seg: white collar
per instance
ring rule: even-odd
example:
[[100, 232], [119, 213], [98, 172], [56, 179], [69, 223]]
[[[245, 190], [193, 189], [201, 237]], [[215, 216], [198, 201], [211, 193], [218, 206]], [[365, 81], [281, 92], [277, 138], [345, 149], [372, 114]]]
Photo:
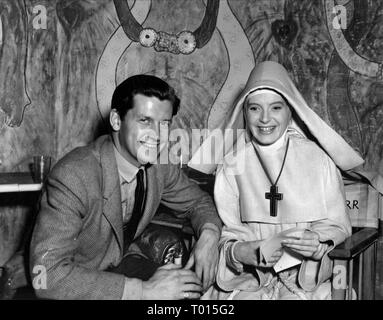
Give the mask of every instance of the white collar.
[[141, 167], [139, 168], [132, 164], [123, 157], [114, 145], [113, 146], [114, 150], [117, 164], [117, 166], [120, 176], [129, 183], [131, 183], [134, 179], [137, 173]]
[[287, 139], [287, 127], [285, 131], [274, 143], [273, 143], [269, 145], [261, 145], [252, 140], [253, 145], [258, 148], [259, 151], [263, 154], [271, 154], [276, 152], [286, 145]]

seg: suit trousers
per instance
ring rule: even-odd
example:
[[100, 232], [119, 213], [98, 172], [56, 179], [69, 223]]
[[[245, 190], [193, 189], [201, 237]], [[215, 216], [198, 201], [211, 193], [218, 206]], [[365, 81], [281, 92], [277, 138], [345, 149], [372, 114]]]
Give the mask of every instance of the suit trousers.
[[126, 255], [122, 260], [118, 266], [108, 269], [107, 271], [115, 273], [122, 274], [130, 278], [136, 278], [140, 279], [144, 281], [148, 280], [155, 272], [160, 266], [160, 265], [153, 261], [139, 255]]

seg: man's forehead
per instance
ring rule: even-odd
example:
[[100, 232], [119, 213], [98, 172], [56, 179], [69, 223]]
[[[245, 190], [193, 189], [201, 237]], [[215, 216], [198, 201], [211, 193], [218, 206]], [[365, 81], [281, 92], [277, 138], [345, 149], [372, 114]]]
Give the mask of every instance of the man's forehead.
[[133, 101], [133, 107], [128, 112], [134, 115], [143, 117], [156, 119], [157, 118], [161, 118], [161, 120], [168, 120], [167, 118], [171, 119], [172, 115], [172, 105], [171, 101], [167, 100], [161, 100], [156, 97], [151, 97], [139, 94], [134, 96]]

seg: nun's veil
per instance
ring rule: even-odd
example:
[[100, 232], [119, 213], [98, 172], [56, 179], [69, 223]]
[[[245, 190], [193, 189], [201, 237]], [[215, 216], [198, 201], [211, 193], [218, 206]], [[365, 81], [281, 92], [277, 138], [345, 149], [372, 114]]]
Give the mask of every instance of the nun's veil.
[[[289, 76], [285, 68], [278, 63], [271, 61], [266, 61], [257, 65], [252, 71], [244, 89], [238, 98], [230, 114], [219, 127], [220, 130], [231, 129], [245, 129], [243, 113], [243, 103], [249, 93], [259, 89], [270, 89], [279, 93], [285, 98], [293, 110], [294, 118], [293, 122], [289, 130], [295, 130], [316, 142], [332, 159], [339, 168], [343, 170], [348, 170], [361, 165], [365, 162], [358, 153], [336, 132], [309, 107]], [[211, 137], [207, 137], [205, 141], [195, 153], [189, 162], [188, 166], [205, 173], [213, 173], [225, 154], [231, 149], [224, 147], [224, 144], [212, 144], [210, 142]], [[221, 155], [220, 159], [216, 158], [214, 163], [201, 163], [200, 159], [206, 158], [207, 153], [211, 155], [210, 159], [214, 158], [214, 155]], [[211, 145], [214, 145], [215, 150], [211, 150]]]

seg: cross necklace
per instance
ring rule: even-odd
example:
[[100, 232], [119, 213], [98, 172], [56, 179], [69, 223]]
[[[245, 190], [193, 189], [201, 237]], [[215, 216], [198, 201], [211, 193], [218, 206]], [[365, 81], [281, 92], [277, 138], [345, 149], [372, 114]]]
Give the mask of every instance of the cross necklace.
[[278, 192], [278, 188], [277, 184], [283, 170], [288, 150], [290, 141], [288, 138], [286, 149], [283, 160], [281, 168], [275, 183], [272, 183], [272, 180], [268, 171], [267, 170], [265, 165], [256, 147], [255, 147], [253, 143], [253, 146], [262, 167], [265, 173], [271, 184], [270, 188], [270, 192], [266, 192], [265, 195], [265, 199], [268, 199], [270, 202], [270, 216], [275, 217], [277, 216], [278, 207], [277, 202], [283, 199], [283, 194]]

